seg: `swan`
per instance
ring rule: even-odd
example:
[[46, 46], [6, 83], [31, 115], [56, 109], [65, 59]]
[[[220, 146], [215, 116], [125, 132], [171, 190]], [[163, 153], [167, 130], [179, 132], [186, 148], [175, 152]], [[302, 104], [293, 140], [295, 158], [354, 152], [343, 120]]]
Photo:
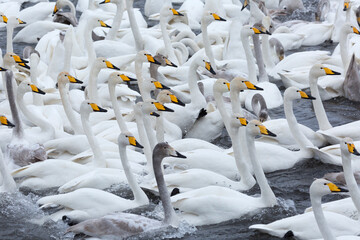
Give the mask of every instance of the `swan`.
[[9, 53], [13, 52], [13, 36], [14, 28], [15, 28], [22, 24], [27, 24], [14, 16], [11, 16], [7, 18], [4, 14], [2, 18], [6, 25], [7, 33], [6, 52]]
[[[0, 148], [0, 171], [2, 180], [2, 184], [0, 186], [0, 193], [2, 192], [6, 192], [10, 193], [15, 192], [17, 191], [17, 187], [15, 182], [10, 173], [9, 167], [7, 165], [3, 156], [2, 150]], [[10, 122], [6, 120], [6, 117], [4, 120], [4, 116], [0, 116], [0, 119], [3, 119], [3, 121], [1, 121], [1, 125], [4, 121], [9, 126]]]
[[[53, 17], [55, 14], [54, 21], [54, 22], [58, 22], [62, 23], [69, 24], [73, 25], [75, 28], [78, 24], [78, 22], [76, 18], [76, 10], [74, 5], [71, 1], [67, 0], [57, 0], [53, 10]], [[59, 10], [66, 7], [66, 6], [70, 8], [70, 13], [66, 12], [59, 12]]]
[[124, 9], [125, 0], [105, 0], [99, 3], [100, 4], [114, 3], [116, 6], [116, 13], [114, 18], [113, 21], [112, 27], [107, 34], [108, 35], [104, 38], [107, 40], [114, 40], [116, 39], [116, 35], [120, 27], [123, 15]]
[[67, 230], [76, 233], [85, 233], [86, 235], [99, 237], [106, 236], [127, 237], [144, 232], [152, 231], [170, 226], [174, 227], [178, 227], [179, 221], [174, 210], [173, 209], [168, 191], [166, 187], [161, 165], [163, 158], [170, 156], [181, 158], [186, 158], [185, 156], [176, 151], [167, 143], [158, 143], [153, 150], [153, 163], [155, 176], [160, 193], [160, 196], [164, 211], [164, 220], [160, 221], [133, 214], [125, 213], [118, 213], [105, 216], [101, 218], [87, 220], [71, 227]]
[[246, 127], [247, 141], [251, 163], [253, 164], [254, 172], [261, 190], [261, 197], [252, 197], [224, 187], [210, 186], [190, 191], [173, 196], [171, 200], [174, 207], [178, 208], [181, 212], [179, 217], [196, 226], [209, 224], [213, 224], [240, 217], [246, 214], [250, 214], [254, 211], [261, 208], [271, 207], [277, 204], [276, 198], [267, 181], [261, 166], [255, 154], [254, 138], [259, 135], [263, 134], [277, 136], [271, 132], [257, 120], [250, 121]]
[[122, 132], [119, 136], [118, 140], [120, 157], [127, 180], [134, 195], [134, 200], [125, 199], [101, 190], [90, 188], [81, 188], [69, 193], [43, 197], [37, 201], [37, 204], [42, 206], [42, 208], [55, 205], [59, 205], [65, 208], [65, 210], [61, 210], [51, 215], [50, 218], [56, 221], [64, 217], [72, 222], [78, 222], [93, 218], [97, 218], [116, 211], [122, 211], [149, 204], [149, 201], [146, 195], [141, 189], [137, 183], [135, 177], [131, 171], [131, 168], [128, 161], [126, 151], [126, 146], [131, 145], [139, 148], [143, 148], [136, 140], [130, 132]]
[[[360, 153], [356, 149], [352, 139], [347, 137], [342, 139], [340, 145], [342, 162], [344, 173], [343, 177], [345, 178], [347, 188], [348, 188], [351, 197], [343, 199], [322, 204], [322, 210], [329, 211], [344, 215], [351, 218], [358, 218], [360, 207], [360, 194], [359, 190], [358, 185], [354, 176], [351, 164], [351, 154], [356, 156], [360, 156]], [[304, 212], [309, 212], [313, 210], [312, 208], [307, 208]]]
[[[347, 190], [341, 189], [331, 182], [324, 179], [317, 179], [310, 185], [310, 196], [311, 202], [314, 212], [310, 212], [286, 218], [267, 224], [256, 224], [249, 227], [250, 229], [254, 229], [278, 237], [293, 236], [298, 239], [309, 239], [322, 238], [328, 240], [343, 239], [337, 237], [344, 236], [348, 236], [352, 235], [351, 239], [358, 239], [353, 235], [359, 235], [360, 233], [359, 229], [360, 223], [342, 215], [326, 211], [322, 211], [321, 206], [321, 197], [331, 193], [347, 192]], [[317, 224], [318, 228], [313, 227]]]
[[270, 120], [270, 115], [269, 117], [267, 106], [263, 96], [257, 93], [258, 94], [253, 95], [251, 103], [252, 107], [253, 110], [255, 114], [260, 122], [264, 122], [268, 120]]

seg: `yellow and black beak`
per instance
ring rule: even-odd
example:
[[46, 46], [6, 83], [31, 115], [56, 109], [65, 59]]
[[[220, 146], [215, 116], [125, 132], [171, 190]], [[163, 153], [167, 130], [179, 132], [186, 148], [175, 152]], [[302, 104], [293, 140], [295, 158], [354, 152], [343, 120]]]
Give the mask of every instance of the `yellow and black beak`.
[[167, 107], [159, 102], [152, 102], [155, 106], [158, 111], [173, 112], [174, 112], [174, 110], [170, 108]]
[[352, 27], [353, 31], [353, 33], [358, 34], [356, 35], [360, 35], [360, 34], [359, 30], [355, 27]]
[[259, 127], [261, 134], [269, 136], [276, 137], [277, 135], [268, 130], [264, 125], [256, 125]]
[[162, 64], [155, 59], [154, 58], [151, 54], [145, 54], [145, 55], [147, 58], [148, 62], [153, 63], [159, 65], [160, 65]]
[[271, 35], [270, 32], [266, 31], [268, 30], [264, 31], [259, 29], [255, 27], [250, 28], [253, 30], [255, 34], [266, 34]]
[[30, 62], [26, 60], [21, 58], [17, 55], [11, 55], [17, 64], [18, 63], [28, 63]]
[[5, 23], [9, 22], [8, 21], [8, 18], [4, 15], [2, 15], [3, 21]]
[[59, 10], [56, 4], [55, 5], [52, 15], [54, 16]]
[[111, 26], [107, 25], [104, 21], [100, 20], [97, 21], [99, 22], [101, 27], [107, 28], [111, 28]]
[[127, 136], [129, 140], [129, 144], [136, 147], [141, 148], [143, 148], [143, 146], [136, 141], [135, 137], [131, 136]]
[[263, 88], [261, 88], [255, 85], [249, 81], [243, 81], [243, 82], [246, 86], [248, 90], [263, 90]]
[[323, 69], [325, 71], [326, 75], [341, 75], [341, 73], [334, 71], [326, 67], [322, 67], [321, 69]]
[[83, 82], [70, 75], [67, 75], [68, 78], [70, 83], [82, 84]]
[[344, 6], [343, 11], [347, 11], [348, 8], [349, 10], [349, 6], [350, 2], [346, 0], [344, 2]]
[[224, 84], [226, 84], [229, 91], [230, 91], [230, 83], [228, 82], [224, 82]]
[[155, 112], [151, 112], [150, 115], [156, 117], [160, 117], [160, 115], [159, 114]]
[[187, 157], [181, 154], [177, 151], [175, 151], [175, 154], [170, 154], [170, 156], [178, 158], [187, 158]]
[[26, 24], [26, 22], [21, 20], [22, 19], [17, 18], [17, 19], [20, 25], [21, 23], [22, 25]]
[[89, 104], [95, 113], [96, 112], [107, 112], [107, 110], [100, 107], [96, 104], [94, 103], [89, 103]]
[[121, 74], [119, 75], [120, 77], [124, 82], [137, 81], [137, 79], [133, 78], [130, 77], [124, 74]]
[[29, 84], [29, 85], [31, 88], [32, 92], [34, 92], [40, 94], [45, 95], [46, 93], [33, 84]]
[[105, 63], [107, 67], [108, 68], [116, 70], [121, 70], [110, 62], [111, 61], [106, 60]]
[[241, 125], [243, 126], [247, 126], [248, 122], [246, 118], [242, 117], [237, 117], [235, 118], [239, 120]]
[[105, 0], [101, 2], [98, 4], [103, 4], [110, 3], [112, 1], [110, 0]]
[[185, 104], [178, 99], [174, 94], [170, 94], [170, 98], [172, 103], [182, 106], [185, 106]]
[[0, 71], [7, 71], [7, 69], [0, 67]]
[[156, 89], [160, 89], [165, 90], [166, 89], [170, 89], [170, 88], [162, 84], [158, 81], [151, 81], [154, 85]]
[[348, 147], [349, 152], [357, 156], [360, 156], [360, 154], [355, 147], [354, 143], [346, 143]]
[[241, 11], [247, 7], [248, 5], [248, 0], [244, 0], [243, 7], [242, 5]]
[[171, 8], [171, 10], [173, 14], [173, 15], [180, 16], [184, 16], [184, 15], [173, 8]]
[[164, 58], [165, 62], [167, 66], [176, 67], [178, 66], [176, 65], [166, 58]]
[[299, 92], [302, 99], [304, 99], [315, 100], [316, 98], [312, 96], [309, 94], [309, 95], [304, 92], [305, 91], [298, 90], [298, 92]]
[[215, 13], [209, 13], [213, 16], [214, 20], [219, 21], [225, 21], [227, 20], [221, 17]]
[[210, 63], [211, 62], [204, 61], [205, 65], [205, 68], [211, 73], [215, 75], [216, 75], [216, 73], [213, 69]]
[[326, 183], [326, 184], [329, 188], [331, 192], [337, 193], [342, 192], [350, 192], [346, 189], [342, 188], [339, 187], [333, 183]]
[[0, 121], [1, 125], [4, 125], [10, 127], [14, 127], [16, 126], [9, 121], [8, 120], [5, 116], [0, 116]]
[[21, 62], [16, 64], [18, 64], [18, 65], [25, 68], [30, 70], [30, 66], [29, 66], [25, 63]]

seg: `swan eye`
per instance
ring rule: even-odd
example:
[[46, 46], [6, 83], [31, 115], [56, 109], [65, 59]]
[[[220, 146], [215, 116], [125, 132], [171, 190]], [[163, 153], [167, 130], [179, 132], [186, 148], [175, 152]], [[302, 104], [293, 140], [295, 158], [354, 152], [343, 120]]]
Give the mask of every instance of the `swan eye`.
[[258, 127], [257, 123], [255, 126]]
[[86, 103], [89, 105], [90, 105], [90, 103]]
[[327, 185], [327, 183], [324, 183], [324, 185]]

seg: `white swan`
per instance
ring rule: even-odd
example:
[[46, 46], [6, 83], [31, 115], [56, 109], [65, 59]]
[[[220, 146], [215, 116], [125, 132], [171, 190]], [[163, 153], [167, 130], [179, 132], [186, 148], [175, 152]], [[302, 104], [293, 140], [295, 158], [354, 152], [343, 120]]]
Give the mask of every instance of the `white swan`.
[[179, 224], [178, 219], [172, 206], [168, 191], [166, 187], [161, 165], [163, 158], [169, 156], [181, 158], [186, 158], [166, 143], [160, 143], [155, 146], [153, 154], [153, 163], [156, 181], [160, 191], [160, 197], [163, 205], [164, 213], [164, 220], [160, 221], [137, 215], [126, 213], [119, 213], [105, 216], [98, 219], [91, 219], [78, 224], [69, 228], [68, 230], [77, 233], [84, 233], [90, 236], [95, 236], [97, 237], [106, 236], [127, 237], [144, 232], [151, 231], [167, 226], [178, 227]]
[[[15, 182], [13, 178], [10, 173], [9, 166], [8, 167], [3, 156], [2, 150], [0, 148], [0, 170], [2, 183], [0, 186], [0, 193], [3, 192], [13, 192], [17, 191], [17, 187]], [[10, 126], [11, 123], [4, 118], [4, 116], [0, 116], [1, 125], [3, 125], [3, 121], [6, 125]]]
[[[321, 200], [322, 196], [332, 193], [344, 192], [347, 191], [337, 187], [335, 184], [323, 179], [317, 179], [310, 185], [310, 197], [312, 206], [314, 210], [314, 213], [310, 212], [282, 219], [269, 224], [257, 224], [250, 226], [250, 229], [255, 229], [277, 237], [293, 236], [299, 239], [309, 239], [322, 238], [328, 240], [342, 239], [336, 237], [345, 236], [352, 236], [351, 239], [359, 239], [354, 236], [360, 234], [359, 228], [360, 224], [359, 222], [338, 214], [332, 212], [322, 211], [321, 206]], [[317, 224], [319, 228], [313, 228]]]
[[198, 225], [213, 224], [240, 217], [246, 214], [250, 214], [257, 209], [267, 207], [271, 207], [277, 204], [277, 200], [268, 183], [255, 154], [254, 138], [260, 134], [271, 135], [275, 135], [269, 131], [257, 120], [251, 120], [246, 128], [247, 132], [247, 141], [251, 162], [253, 165], [255, 175], [261, 190], [261, 197], [252, 197], [227, 188], [221, 187], [211, 186], [176, 195], [172, 197], [172, 204], [181, 211], [180, 218], [185, 220], [191, 224], [198, 226]]

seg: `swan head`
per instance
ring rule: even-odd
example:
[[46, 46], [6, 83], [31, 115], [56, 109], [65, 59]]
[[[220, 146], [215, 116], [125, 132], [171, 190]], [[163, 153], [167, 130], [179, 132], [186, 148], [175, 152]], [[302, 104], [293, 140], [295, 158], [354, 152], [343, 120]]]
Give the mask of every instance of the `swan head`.
[[239, 113], [234, 113], [231, 119], [231, 123], [229, 123], [233, 126], [231, 127], [235, 127], [238, 128], [242, 126], [247, 126], [248, 122], [246, 118], [242, 115]]
[[66, 6], [71, 4], [71, 2], [70, 1], [62, 0], [57, 0], [54, 7], [52, 15], [54, 16], [58, 11]]
[[210, 24], [211, 22], [216, 21], [225, 21], [227, 20], [221, 17], [217, 14], [213, 12], [208, 11], [204, 11], [202, 16], [201, 23], [201, 24], [205, 24], [206, 26]]
[[310, 195], [322, 198], [321, 197], [331, 193], [337, 193], [348, 192], [348, 190], [340, 188], [333, 183], [325, 179], [317, 179], [311, 184], [310, 189]]
[[0, 115], [0, 125], [2, 125], [10, 127], [15, 127], [15, 125], [8, 120], [6, 116], [2, 115]]
[[276, 137], [276, 134], [273, 133], [266, 128], [260, 121], [256, 120], [252, 120], [248, 122], [246, 126], [247, 133], [252, 135], [254, 137], [263, 135], [267, 136]]
[[[4, 21], [6, 23], [7, 23], [7, 26], [17, 27], [17, 26], [26, 24], [27, 23], [14, 16], [9, 16], [11, 17], [8, 17], [6, 22]], [[3, 17], [4, 15], [6, 19], [6, 17], [4, 14]], [[4, 16], [3, 19], [4, 20]]]
[[253, 84], [249, 81], [248, 81], [244, 78], [240, 77], [236, 77], [231, 81], [230, 86], [231, 91], [236, 91], [253, 90], [263, 90], [263, 89]]
[[[171, 62], [168, 58], [163, 55], [159, 53], [157, 53], [154, 57], [155, 61], [159, 62], [162, 67], [163, 66], [166, 66], [177, 67], [177, 65]], [[159, 65], [159, 64], [153, 63], [149, 63], [152, 64]]]
[[20, 83], [18, 87], [18, 91], [21, 91], [25, 93], [26, 92], [32, 92], [37, 93], [43, 95], [46, 93], [40, 89], [29, 81], [27, 80], [25, 80]]
[[164, 4], [166, 5], [160, 10], [160, 17], [164, 17], [177, 16], [184, 16], [183, 14], [173, 8], [169, 5], [168, 5]]
[[5, 53], [3, 61], [8, 65], [13, 65], [21, 67], [29, 70], [31, 68], [27, 65], [28, 61], [21, 58], [17, 55], [14, 53], [9, 52], [11, 53]]
[[132, 133], [128, 132], [121, 132], [118, 138], [118, 144], [124, 146], [130, 145], [133, 146], [140, 148], [143, 148], [143, 146], [137, 142], [136, 138], [134, 137]]
[[80, 112], [85, 112], [83, 113], [89, 114], [93, 112], [107, 112], [107, 110], [98, 106], [97, 104], [92, 102], [88, 100], [84, 100], [81, 104], [80, 108]]
[[163, 90], [158, 94], [157, 99], [158, 101], [162, 103], [173, 103], [181, 106], [185, 106], [185, 104], [178, 99], [173, 93], [168, 90]]
[[302, 99], [315, 100], [315, 98], [311, 96], [312, 95], [306, 93], [300, 89], [292, 86], [286, 89], [284, 95], [284, 99], [290, 100], [292, 101], [298, 99]]
[[214, 93], [217, 92], [222, 94], [226, 92], [229, 92], [230, 90], [230, 82], [225, 79], [221, 78], [220, 78], [216, 80], [213, 86], [213, 91]]
[[102, 57], [98, 57], [95, 61], [96, 66], [100, 68], [107, 68], [116, 70], [120, 70], [119, 68], [114, 65], [109, 61], [106, 58]]
[[157, 115], [153, 113], [159, 111], [162, 112], [174, 112], [174, 110], [170, 108], [167, 107], [161, 103], [152, 99], [143, 102], [141, 108], [144, 114], [150, 114], [155, 116]]
[[348, 137], [344, 138], [340, 141], [340, 146], [342, 154], [348, 155], [353, 154], [357, 156], [360, 156], [360, 154], [355, 147], [354, 143], [352, 139]]
[[348, 22], [344, 23], [344, 24], [342, 28], [342, 34], [347, 35], [351, 33], [353, 33], [359, 35], [360, 35], [360, 33], [358, 29], [350, 23]]
[[74, 83], [78, 84], [82, 84], [83, 82], [70, 75], [68, 72], [65, 71], [60, 73], [59, 74], [57, 79], [58, 83], [59, 84]]
[[309, 75], [309, 76], [313, 76], [309, 78], [311, 79], [315, 79], [316, 81], [318, 77], [329, 75], [341, 75], [341, 73], [337, 72], [326, 67], [321, 64], [315, 64], [315, 66], [314, 64], [310, 70]]
[[7, 23], [8, 22], [8, 18], [6, 16], [3, 12], [0, 12], [0, 22]]
[[139, 51], [136, 56], [136, 60], [142, 62], [147, 62], [159, 65], [161, 65], [161, 63], [156, 60], [151, 54], [144, 50], [140, 51]]
[[251, 27], [250, 25], [246, 25], [242, 27], [241, 32], [241, 36], [251, 36], [255, 34], [267, 34], [271, 35], [270, 32], [269, 32], [263, 27], [257, 27], [255, 26]]
[[156, 165], [160, 165], [163, 159], [163, 158], [168, 157], [185, 158], [187, 157], [183, 155], [178, 152], [166, 142], [160, 142], [162, 143], [158, 143], [154, 148], [153, 153], [153, 162], [154, 166]]
[[111, 73], [109, 77], [108, 82], [109, 84], [114, 85], [124, 83], [130, 83], [132, 81], [137, 81], [137, 79], [133, 78], [130, 77], [126, 75], [116, 71], [116, 72]]

